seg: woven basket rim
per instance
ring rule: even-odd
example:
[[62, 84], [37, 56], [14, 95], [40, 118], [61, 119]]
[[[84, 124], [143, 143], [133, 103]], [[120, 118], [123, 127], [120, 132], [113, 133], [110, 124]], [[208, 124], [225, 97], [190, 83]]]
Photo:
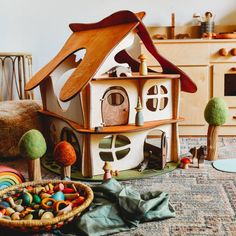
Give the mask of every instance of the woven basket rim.
[[0, 219], [0, 226], [10, 227], [12, 228], [17, 227], [15, 228], [22, 227], [39, 227], [57, 224], [73, 217], [77, 215], [87, 208], [89, 206], [92, 201], [94, 196], [93, 193], [92, 189], [87, 185], [80, 182], [75, 181], [55, 180], [43, 180], [39, 181], [36, 181], [26, 182], [12, 186], [5, 188], [2, 190], [0, 190], [0, 197], [10, 191], [16, 190], [19, 188], [26, 187], [30, 185], [36, 185], [52, 183], [74, 184], [86, 192], [86, 198], [85, 202], [81, 205], [75, 208], [71, 211], [65, 214], [46, 220], [34, 219], [36, 220], [12, 220]]

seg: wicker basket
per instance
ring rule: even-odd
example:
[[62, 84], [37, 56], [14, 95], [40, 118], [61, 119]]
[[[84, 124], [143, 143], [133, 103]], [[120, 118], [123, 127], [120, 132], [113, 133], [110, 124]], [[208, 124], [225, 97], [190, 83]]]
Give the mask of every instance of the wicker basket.
[[75, 217], [80, 215], [80, 213], [86, 209], [89, 206], [93, 199], [93, 192], [91, 188], [86, 185], [79, 182], [70, 181], [54, 180], [45, 180], [41, 181], [37, 181], [27, 182], [17, 185], [12, 186], [4, 189], [0, 191], [0, 198], [1, 198], [5, 195], [9, 195], [10, 192], [29, 186], [45, 185], [49, 183], [55, 184], [58, 183], [69, 184], [73, 184], [80, 189], [85, 192], [86, 198], [85, 202], [81, 205], [75, 208], [71, 211], [65, 214], [46, 220], [34, 219], [36, 220], [12, 220], [0, 219], [0, 227], [9, 228], [13, 230], [15, 230], [25, 232], [29, 232], [48, 231], [59, 228], [65, 224], [70, 221]]

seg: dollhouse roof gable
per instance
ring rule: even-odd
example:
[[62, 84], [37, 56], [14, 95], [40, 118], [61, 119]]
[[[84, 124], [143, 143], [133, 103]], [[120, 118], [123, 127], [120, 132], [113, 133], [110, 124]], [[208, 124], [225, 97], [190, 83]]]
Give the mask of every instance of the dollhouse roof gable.
[[137, 33], [150, 53], [155, 57], [162, 67], [164, 73], [175, 74], [180, 74], [181, 82], [181, 90], [188, 92], [194, 92], [197, 90], [196, 86], [184, 72], [159, 54], [154, 45], [148, 33], [146, 28], [140, 19], [146, 14], [142, 12], [135, 14], [129, 11], [119, 11], [109, 16], [98, 23], [90, 24], [69, 24], [73, 32], [60, 51], [50, 62], [37, 73], [33, 77], [27, 84], [25, 89], [30, 90], [36, 87], [45, 79], [67, 58], [72, 54], [81, 49], [86, 49], [86, 53], [82, 61], [80, 62], [75, 70], [66, 82], [60, 92], [60, 99], [63, 101], [67, 101], [71, 99], [84, 88], [94, 76], [100, 67], [114, 48], [124, 39], [126, 35], [135, 29]]
[[[74, 31], [58, 54], [45, 66], [38, 72], [32, 78], [26, 85], [25, 90], [31, 90], [37, 86], [45, 79], [68, 57], [72, 54], [81, 49], [86, 49], [86, 53], [84, 57], [67, 81], [61, 91], [60, 98], [63, 102], [69, 100], [84, 88], [93, 77], [113, 48], [130, 32], [139, 24], [139, 21], [135, 14], [128, 11], [121, 11], [114, 14], [95, 24], [71, 24], [70, 28]], [[144, 14], [140, 14], [141, 17]]]

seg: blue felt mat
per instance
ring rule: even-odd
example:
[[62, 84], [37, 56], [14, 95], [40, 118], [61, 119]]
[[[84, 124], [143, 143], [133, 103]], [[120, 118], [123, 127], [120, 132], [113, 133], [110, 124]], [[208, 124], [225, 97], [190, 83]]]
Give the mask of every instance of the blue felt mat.
[[236, 159], [225, 159], [221, 160], [218, 160], [213, 162], [213, 164], [212, 164], [214, 168], [220, 171], [235, 173], [236, 173]]

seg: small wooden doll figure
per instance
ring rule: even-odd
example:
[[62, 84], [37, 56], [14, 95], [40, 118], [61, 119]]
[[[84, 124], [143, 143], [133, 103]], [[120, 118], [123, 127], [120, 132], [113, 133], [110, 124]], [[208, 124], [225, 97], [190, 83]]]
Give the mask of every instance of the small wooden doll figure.
[[53, 156], [56, 163], [61, 166], [61, 179], [71, 178], [71, 165], [73, 165], [75, 163], [76, 159], [76, 153], [72, 145], [69, 143], [65, 141], [60, 141], [56, 146], [54, 150]]
[[107, 180], [112, 178], [111, 172], [112, 168], [111, 163], [106, 161], [103, 167], [104, 173], [105, 171], [103, 178], [103, 180]]
[[148, 73], [147, 65], [146, 61], [146, 57], [142, 54], [137, 58], [140, 60], [139, 73], [141, 75], [147, 75]]
[[141, 126], [145, 123], [144, 122], [142, 111], [142, 109], [141, 100], [139, 96], [138, 100], [137, 107], [135, 108], [137, 112], [135, 118], [135, 122], [136, 126]]

